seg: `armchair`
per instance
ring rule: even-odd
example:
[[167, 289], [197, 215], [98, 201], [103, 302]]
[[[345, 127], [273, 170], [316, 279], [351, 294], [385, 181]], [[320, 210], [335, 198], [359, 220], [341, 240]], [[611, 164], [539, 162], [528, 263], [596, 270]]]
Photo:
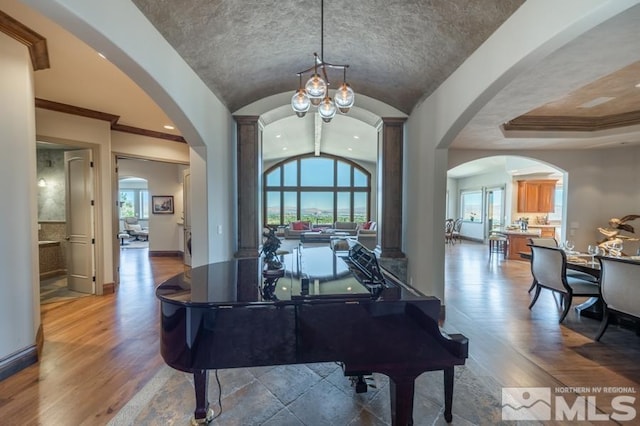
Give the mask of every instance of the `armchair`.
[[147, 228], [143, 228], [139, 222], [138, 218], [134, 217], [126, 217], [123, 219], [124, 223], [124, 228], [126, 232], [137, 240], [142, 241], [148, 241], [149, 232]]

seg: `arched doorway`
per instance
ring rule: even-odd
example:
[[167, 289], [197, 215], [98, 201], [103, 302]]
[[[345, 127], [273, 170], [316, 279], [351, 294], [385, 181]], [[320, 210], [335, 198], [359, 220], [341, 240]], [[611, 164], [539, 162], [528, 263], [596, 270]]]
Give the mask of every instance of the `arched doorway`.
[[[447, 188], [448, 198], [447, 209], [448, 217], [463, 217], [463, 238], [476, 241], [486, 241], [489, 231], [515, 225], [526, 220], [529, 226], [541, 229], [542, 234], [560, 239], [564, 238], [566, 226], [564, 222], [564, 184], [567, 177], [564, 171], [548, 164], [529, 158], [517, 156], [499, 155], [469, 161], [451, 168], [447, 174]], [[524, 207], [518, 196], [522, 197], [522, 184], [529, 182], [546, 182], [552, 186], [552, 203], [542, 207]]]

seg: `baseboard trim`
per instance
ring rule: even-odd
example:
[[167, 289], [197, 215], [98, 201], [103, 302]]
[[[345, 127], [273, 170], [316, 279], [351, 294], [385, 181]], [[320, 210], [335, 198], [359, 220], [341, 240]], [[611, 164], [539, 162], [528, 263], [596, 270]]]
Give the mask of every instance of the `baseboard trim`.
[[149, 257], [183, 257], [183, 252], [179, 251], [149, 251]]
[[103, 283], [103, 295], [106, 294], [111, 294], [115, 293], [115, 283], [111, 282], [112, 283]]
[[1, 381], [13, 375], [38, 361], [38, 347], [34, 344], [10, 355], [1, 360], [0, 361], [0, 381]]
[[38, 361], [42, 356], [42, 352], [44, 344], [44, 333], [42, 324], [40, 324], [36, 336], [36, 340], [35, 344], [36, 344], [37, 353]]

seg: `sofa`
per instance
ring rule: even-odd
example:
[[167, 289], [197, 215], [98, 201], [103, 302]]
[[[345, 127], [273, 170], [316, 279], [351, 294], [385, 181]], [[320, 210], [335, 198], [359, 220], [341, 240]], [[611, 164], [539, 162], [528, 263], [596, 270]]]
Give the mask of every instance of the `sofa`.
[[358, 227], [358, 223], [354, 222], [343, 222], [336, 221], [334, 224], [333, 228], [335, 231], [342, 232], [347, 232], [349, 236], [355, 236], [357, 235]]
[[312, 230], [312, 226], [310, 221], [296, 221], [291, 223], [285, 227], [284, 232], [284, 239], [299, 239], [301, 234], [304, 232], [310, 231]]
[[362, 224], [358, 226], [357, 235], [357, 239], [362, 245], [371, 250], [375, 249], [377, 245], [377, 223], [373, 221], [369, 221]]

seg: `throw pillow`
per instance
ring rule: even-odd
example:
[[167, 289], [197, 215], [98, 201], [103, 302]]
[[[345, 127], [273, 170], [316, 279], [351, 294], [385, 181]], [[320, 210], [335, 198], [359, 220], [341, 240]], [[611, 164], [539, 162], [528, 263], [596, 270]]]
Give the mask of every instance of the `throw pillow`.
[[291, 222], [292, 230], [298, 231], [301, 231], [305, 229], [303, 224], [301, 221]]
[[371, 221], [370, 221], [363, 223], [362, 229], [367, 230], [369, 230], [370, 229]]

